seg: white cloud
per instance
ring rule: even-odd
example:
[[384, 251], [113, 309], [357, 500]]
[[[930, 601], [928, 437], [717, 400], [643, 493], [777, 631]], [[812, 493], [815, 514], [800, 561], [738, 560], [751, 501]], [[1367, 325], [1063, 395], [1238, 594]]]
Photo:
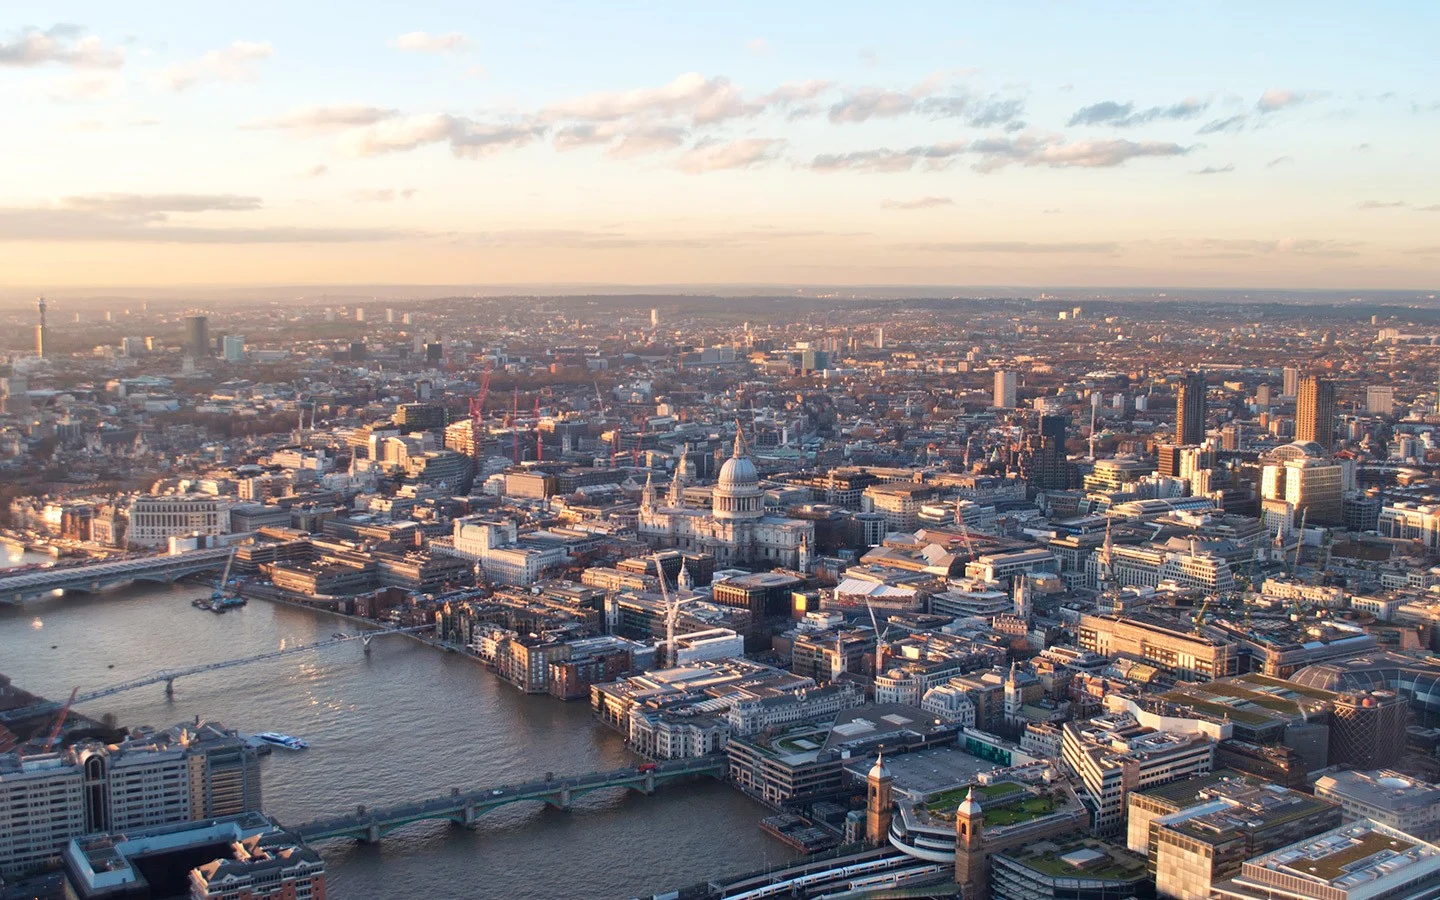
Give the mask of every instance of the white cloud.
[[395, 189], [385, 189], [360, 190], [352, 193], [351, 197], [358, 202], [375, 202], [388, 203], [397, 200], [408, 200], [418, 193], [416, 188]]
[[1262, 113], [1272, 113], [1283, 109], [1308, 103], [1328, 96], [1327, 92], [1319, 91], [1280, 89], [1271, 89], [1264, 92], [1255, 106]]
[[775, 159], [787, 143], [782, 139], [757, 138], [736, 140], [728, 143], [715, 142], [698, 144], [681, 156], [678, 166], [681, 171], [693, 174], [698, 174], [729, 169], [746, 168]]
[[433, 34], [422, 31], [416, 31], [400, 35], [391, 42], [391, 46], [404, 51], [431, 53], [458, 53], [470, 49], [471, 43], [463, 33], [455, 32], [440, 34]]
[[100, 38], [85, 34], [82, 27], [70, 24], [57, 24], [48, 29], [28, 28], [21, 30], [8, 39], [0, 39], [0, 66], [32, 66], [55, 64], [86, 68], [118, 68], [125, 62], [122, 49], [106, 47]]
[[681, 75], [662, 87], [612, 92], [598, 92], [546, 107], [541, 114], [546, 121], [582, 120], [596, 122], [612, 121], [629, 118], [659, 118], [688, 117], [696, 124], [714, 124], [728, 119], [754, 115], [763, 110], [763, 105], [743, 98], [740, 91], [724, 76], [710, 77], [693, 72]]
[[763, 56], [767, 55], [772, 51], [766, 39], [757, 37], [746, 43], [747, 50], [751, 55], [758, 56]]
[[397, 116], [399, 110], [356, 104], [298, 109], [276, 117], [251, 123], [245, 127], [283, 130], [306, 135], [325, 134], [374, 124]]
[[482, 123], [465, 117], [440, 114], [387, 120], [348, 135], [342, 140], [341, 149], [350, 155], [364, 157], [411, 150], [434, 143], [448, 143], [453, 154], [459, 157], [475, 158], [501, 149], [519, 147], [538, 139], [544, 130], [536, 125]]
[[896, 199], [885, 199], [881, 201], [881, 207], [885, 209], [900, 210], [915, 210], [952, 205], [954, 201], [951, 197], [939, 196], [927, 196], [908, 200]]
[[312, 179], [322, 177], [329, 173], [329, 166], [322, 164], [317, 164], [308, 168], [301, 173], [301, 177]]
[[234, 41], [229, 47], [208, 52], [201, 58], [172, 65], [160, 74], [161, 84], [173, 91], [183, 91], [197, 84], [213, 81], [236, 81], [249, 80], [255, 77], [255, 63], [273, 56], [273, 46], [267, 42]]

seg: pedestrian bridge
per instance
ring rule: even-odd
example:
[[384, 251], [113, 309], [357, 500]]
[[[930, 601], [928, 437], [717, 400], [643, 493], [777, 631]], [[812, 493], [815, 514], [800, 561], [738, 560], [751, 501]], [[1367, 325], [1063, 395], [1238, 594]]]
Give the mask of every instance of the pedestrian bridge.
[[168, 583], [184, 576], [201, 572], [222, 570], [232, 550], [228, 548], [213, 548], [166, 555], [59, 566], [0, 577], [0, 603], [18, 605], [27, 600], [42, 597], [56, 590], [94, 592], [122, 583], [137, 581]]
[[568, 809], [577, 797], [594, 791], [611, 788], [625, 788], [649, 794], [659, 787], [676, 780], [702, 776], [723, 778], [727, 769], [727, 757], [723, 754], [713, 754], [706, 757], [660, 762], [645, 772], [636, 767], [501, 786], [466, 792], [456, 789], [446, 796], [383, 807], [358, 807], [354, 813], [319, 820], [288, 828], [307, 841], [346, 837], [374, 843], [398, 828], [424, 820], [444, 820], [472, 828], [480, 816], [499, 807], [523, 801], [540, 801], [560, 809]]

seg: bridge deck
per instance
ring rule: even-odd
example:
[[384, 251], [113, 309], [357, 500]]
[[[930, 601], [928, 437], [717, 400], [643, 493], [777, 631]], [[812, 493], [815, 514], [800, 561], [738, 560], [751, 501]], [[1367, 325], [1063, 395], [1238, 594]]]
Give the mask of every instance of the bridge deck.
[[646, 790], [675, 778], [703, 775], [722, 778], [727, 768], [727, 757], [718, 754], [699, 758], [669, 761], [657, 764], [653, 770], [644, 772], [635, 767], [455, 793], [445, 796], [393, 805], [310, 822], [291, 829], [308, 841], [338, 837], [378, 837], [395, 828], [417, 821], [438, 819], [471, 823], [476, 816], [503, 805], [530, 800], [539, 800], [565, 806], [576, 796], [596, 790], [618, 787]]

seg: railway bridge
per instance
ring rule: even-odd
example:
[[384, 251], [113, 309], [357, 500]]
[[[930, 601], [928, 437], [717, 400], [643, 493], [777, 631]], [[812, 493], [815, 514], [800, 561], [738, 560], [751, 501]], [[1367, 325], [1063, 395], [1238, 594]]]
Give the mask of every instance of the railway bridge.
[[0, 603], [16, 605], [42, 597], [56, 590], [87, 592], [97, 592], [118, 584], [136, 581], [167, 583], [187, 575], [224, 569], [232, 548], [211, 548], [174, 554], [71, 565], [59, 565], [52, 568], [26, 571], [0, 577]]
[[335, 838], [353, 838], [365, 842], [377, 842], [388, 833], [411, 823], [428, 820], [446, 820], [465, 827], [473, 827], [480, 816], [499, 807], [523, 801], [540, 801], [560, 809], [568, 809], [577, 797], [594, 791], [611, 788], [625, 788], [647, 794], [671, 782], [701, 776], [722, 779], [727, 771], [727, 757], [722, 753], [702, 757], [662, 762], [604, 772], [546, 779], [469, 791], [453, 790], [445, 796], [375, 808], [359, 807], [352, 813], [314, 821], [288, 828], [307, 841]]

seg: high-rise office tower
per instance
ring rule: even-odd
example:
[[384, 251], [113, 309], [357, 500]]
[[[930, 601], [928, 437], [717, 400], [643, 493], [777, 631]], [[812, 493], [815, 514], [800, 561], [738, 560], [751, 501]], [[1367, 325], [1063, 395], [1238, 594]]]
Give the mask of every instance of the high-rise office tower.
[[652, 328], [658, 327], [659, 321], [659, 314], [657, 308], [650, 308], [650, 324]]
[[885, 349], [885, 330], [883, 326], [880, 327], [877, 327], [875, 334], [875, 347], [878, 349]]
[[1333, 382], [1313, 375], [1301, 379], [1298, 390], [1296, 425], [1296, 439], [1301, 442], [1312, 441], [1329, 451], [1332, 447], [1334, 435], [1335, 391]]
[[1042, 415], [1039, 420], [1038, 432], [1029, 439], [1022, 467], [1027, 478], [1033, 485], [1042, 490], [1064, 490], [1070, 487], [1070, 475], [1066, 449], [1066, 439], [1069, 417], [1064, 415]]
[[35, 339], [36, 355], [43, 359], [46, 355], [48, 340], [48, 327], [46, 321], [46, 301], [42, 295], [37, 302], [39, 321], [35, 328]]
[[206, 315], [192, 315], [185, 318], [185, 347], [187, 354], [195, 358], [206, 357], [212, 355], [212, 346], [208, 334], [208, 321]]
[[245, 339], [243, 335], [226, 335], [223, 339], [223, 357], [228, 362], [242, 362], [246, 359], [245, 346]]
[[1293, 397], [1297, 396], [1300, 377], [1299, 370], [1295, 368], [1287, 367], [1283, 369], [1283, 386], [1282, 395], [1289, 397]]
[[1185, 375], [1179, 386], [1177, 401], [1175, 439], [1177, 444], [1186, 445], [1197, 445], [1203, 443], [1205, 435], [1206, 395], [1206, 381], [1204, 372], [1193, 372]]
[[1015, 408], [1017, 401], [1017, 374], [1012, 371], [997, 371], [994, 376], [993, 405], [1000, 408]]

